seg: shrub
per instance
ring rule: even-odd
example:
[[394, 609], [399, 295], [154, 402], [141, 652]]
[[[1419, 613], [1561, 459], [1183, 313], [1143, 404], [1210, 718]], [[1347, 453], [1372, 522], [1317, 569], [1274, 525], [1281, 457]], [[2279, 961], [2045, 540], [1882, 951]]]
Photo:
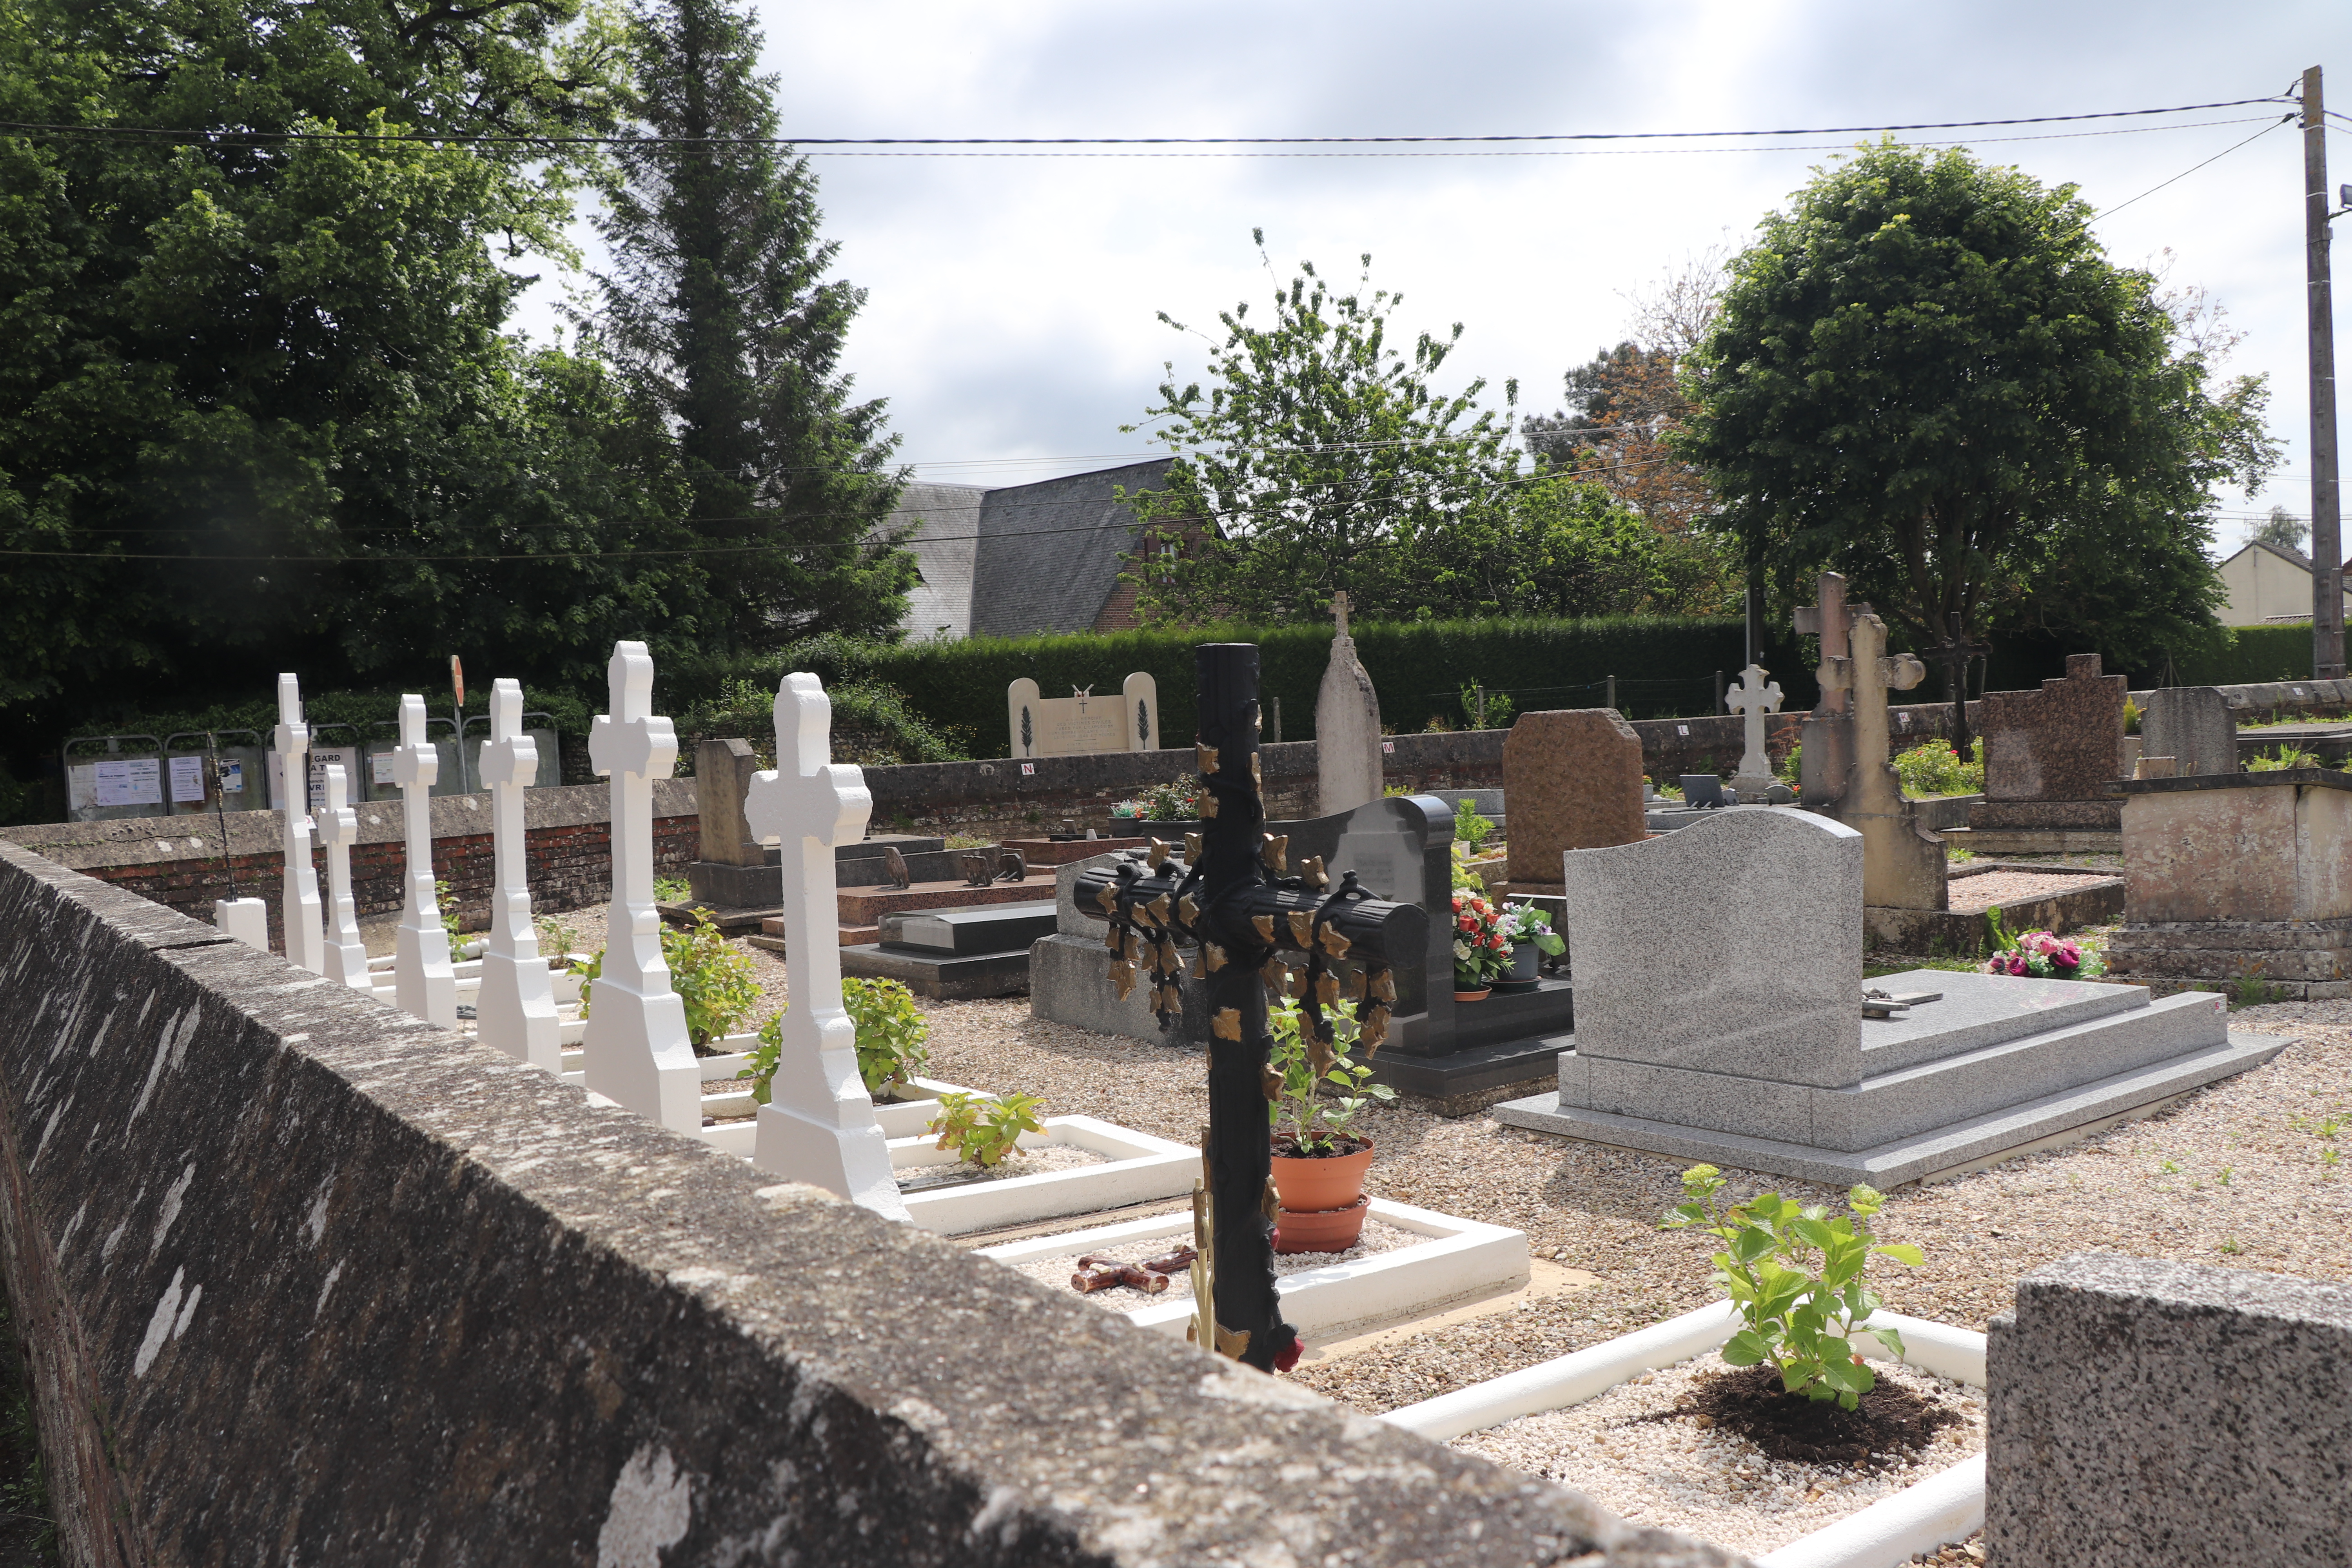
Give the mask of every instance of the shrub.
[[1912, 795], [1950, 795], [1980, 793], [1985, 785], [1981, 739], [1972, 746], [1973, 760], [1964, 763], [1947, 741], [1937, 736], [1900, 752], [1893, 762], [1904, 790]]
[[1035, 1113], [1044, 1104], [1038, 1097], [1013, 1091], [992, 1100], [977, 1095], [954, 1093], [941, 1096], [939, 1111], [926, 1130], [940, 1134], [935, 1149], [960, 1153], [962, 1159], [985, 1170], [998, 1163], [1016, 1148], [1019, 1136], [1025, 1131], [1044, 1131], [1043, 1124]]
[[[1303, 1010], [1297, 1001], [1286, 998], [1268, 1009], [1268, 1026], [1273, 1040], [1268, 1064], [1282, 1079], [1281, 1088], [1268, 1105], [1269, 1124], [1279, 1131], [1288, 1121], [1290, 1144], [1297, 1156], [1316, 1157], [1339, 1152], [1336, 1140], [1349, 1135], [1354, 1120], [1368, 1104], [1394, 1102], [1397, 1094], [1391, 1086], [1368, 1082], [1374, 1069], [1369, 1063], [1359, 1063], [1347, 1053], [1360, 1033], [1354, 1002], [1343, 999], [1325, 1005], [1322, 1010], [1335, 1038], [1328, 1047], [1305, 1036], [1302, 1026]], [[1327, 1096], [1327, 1085], [1338, 1093]]]
[[[869, 1097], [881, 1098], [892, 1086], [905, 1084], [928, 1067], [928, 1020], [905, 984], [892, 980], [849, 977], [843, 981], [845, 1009], [856, 1028], [856, 1048], [860, 1075]], [[762, 1027], [748, 1065], [736, 1077], [751, 1080], [756, 1103], [771, 1103], [772, 1083], [781, 1057], [781, 1023], [785, 1009], [780, 1008]]]
[[[672, 986], [684, 1004], [690, 1040], [698, 1048], [717, 1042], [751, 1016], [761, 996], [754, 965], [749, 955], [729, 944], [703, 910], [695, 910], [695, 926], [687, 930], [667, 929], [661, 934], [663, 958], [670, 972]], [[605, 950], [601, 948], [586, 963], [573, 963], [572, 972], [582, 976], [581, 1016], [589, 1016], [593, 981], [600, 976]]]
[[1455, 841], [1466, 847], [1469, 853], [1474, 856], [1483, 853], [1485, 845], [1494, 830], [1494, 823], [1478, 813], [1467, 799], [1457, 802], [1454, 816]]
[[2284, 743], [2266, 752], [2259, 752], [2246, 762], [2245, 768], [2249, 773], [2318, 767], [2321, 760], [2315, 753], [2293, 745]]

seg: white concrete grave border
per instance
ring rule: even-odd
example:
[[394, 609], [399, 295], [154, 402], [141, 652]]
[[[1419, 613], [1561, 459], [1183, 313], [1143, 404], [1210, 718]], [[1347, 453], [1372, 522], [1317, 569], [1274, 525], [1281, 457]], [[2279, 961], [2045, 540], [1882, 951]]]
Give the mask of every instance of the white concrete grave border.
[[[1277, 1279], [1282, 1315], [1298, 1330], [1325, 1335], [1398, 1317], [1438, 1310], [1461, 1300], [1524, 1284], [1531, 1277], [1527, 1237], [1517, 1230], [1374, 1198], [1367, 1216], [1428, 1239], [1389, 1251], [1291, 1273]], [[978, 1255], [1011, 1265], [1160, 1238], [1191, 1238], [1192, 1219], [1188, 1211], [979, 1249]], [[1125, 1315], [1140, 1327], [1181, 1339], [1194, 1310], [1179, 1279], [1165, 1295], [1149, 1298]]]
[[[1720, 1300], [1640, 1331], [1382, 1415], [1379, 1419], [1441, 1442], [1529, 1415], [1577, 1405], [1646, 1372], [1693, 1359], [1722, 1346], [1739, 1328], [1734, 1305]], [[1919, 1553], [1964, 1539], [1983, 1524], [1985, 1507], [1985, 1459], [1981, 1452], [1851, 1515], [1755, 1559], [1760, 1568], [1891, 1568]], [[1882, 1310], [1863, 1326], [1896, 1329], [1905, 1342], [1903, 1362], [1929, 1373], [1982, 1387], [1986, 1378], [1986, 1335]], [[1873, 1360], [1895, 1361], [1876, 1341], [1863, 1336], [1853, 1342]]]

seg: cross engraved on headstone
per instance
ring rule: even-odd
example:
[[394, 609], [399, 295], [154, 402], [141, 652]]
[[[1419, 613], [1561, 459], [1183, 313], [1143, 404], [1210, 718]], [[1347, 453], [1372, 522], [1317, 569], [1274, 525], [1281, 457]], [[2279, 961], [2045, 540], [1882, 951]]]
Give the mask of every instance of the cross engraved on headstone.
[[1778, 683], [1763, 684], [1768, 671], [1751, 662], [1743, 672], [1739, 683], [1731, 688], [1727, 696], [1727, 708], [1744, 718], [1744, 755], [1732, 783], [1743, 804], [1762, 804], [1763, 793], [1772, 784], [1772, 771], [1766, 744], [1766, 714], [1780, 710], [1783, 694]]
[[494, 681], [490, 701], [491, 733], [479, 753], [479, 775], [491, 793], [494, 857], [491, 922], [476, 1008], [479, 1041], [558, 1076], [562, 1071], [561, 1029], [549, 968], [540, 952], [531, 917], [526, 856], [525, 789], [538, 774], [537, 742], [522, 731], [522, 691], [518, 680], [504, 679]]
[[661, 951], [659, 917], [655, 906], [652, 815], [652, 780], [671, 775], [678, 752], [672, 721], [650, 714], [653, 660], [641, 642], [620, 641], [608, 666], [610, 712], [594, 717], [589, 752], [595, 771], [610, 775], [612, 891], [604, 963], [589, 994], [590, 1012], [583, 1041], [586, 1088], [676, 1131], [698, 1137], [701, 1126], [700, 1080], [681, 1000], [674, 992]]
[[434, 1024], [455, 1029], [457, 1023], [456, 983], [446, 935], [438, 911], [432, 857], [429, 792], [438, 776], [439, 754], [426, 734], [426, 710], [422, 696], [408, 694], [402, 696], [398, 728], [401, 743], [394, 754], [394, 781], [402, 789], [405, 852], [403, 916], [395, 935], [395, 1003], [401, 1009]]
[[328, 854], [330, 915], [324, 951], [325, 976], [352, 988], [372, 993], [373, 987], [365, 948], [357, 927], [351, 878], [350, 851], [358, 837], [357, 816], [348, 804], [348, 777], [341, 764], [329, 764], [324, 771], [324, 810], [317, 830]]
[[282, 909], [286, 957], [293, 964], [315, 973], [326, 973], [322, 907], [312, 854], [312, 820], [307, 812], [310, 734], [302, 714], [298, 677], [283, 672], [278, 679], [279, 721], [272, 737], [284, 810], [282, 841]]
[[862, 839], [873, 804], [859, 767], [830, 763], [830, 703], [816, 675], [793, 672], [781, 683], [773, 709], [779, 769], [753, 774], [745, 808], [750, 828], [761, 844], [780, 844], [791, 1005], [781, 1016], [782, 1047], [769, 1102], [758, 1110], [754, 1162], [760, 1171], [820, 1186], [892, 1218], [908, 1217], [893, 1175], [888, 1151], [856, 1065], [855, 1027], [844, 1006], [836, 932], [839, 923], [835, 872], [836, 847]]

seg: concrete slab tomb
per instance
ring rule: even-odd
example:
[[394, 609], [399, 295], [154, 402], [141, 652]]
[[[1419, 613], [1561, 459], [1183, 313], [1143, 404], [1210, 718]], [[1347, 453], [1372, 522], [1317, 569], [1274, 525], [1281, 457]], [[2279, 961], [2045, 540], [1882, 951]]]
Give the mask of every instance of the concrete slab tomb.
[[1502, 1122], [1697, 1161], [1843, 1185], [1860, 1180], [1883, 1188], [1955, 1168], [2170, 1098], [2269, 1059], [2285, 1040], [2229, 1032], [2222, 999], [2200, 994], [2155, 998], [2143, 987], [1928, 971], [1884, 976], [1871, 984], [1892, 994], [1940, 994], [1887, 1019], [1863, 1017], [1862, 837], [1841, 824], [1790, 807], [1730, 807], [1664, 838], [1565, 856], [1567, 929], [1578, 982], [1575, 1049], [1560, 1058], [1558, 1090], [1496, 1107]]

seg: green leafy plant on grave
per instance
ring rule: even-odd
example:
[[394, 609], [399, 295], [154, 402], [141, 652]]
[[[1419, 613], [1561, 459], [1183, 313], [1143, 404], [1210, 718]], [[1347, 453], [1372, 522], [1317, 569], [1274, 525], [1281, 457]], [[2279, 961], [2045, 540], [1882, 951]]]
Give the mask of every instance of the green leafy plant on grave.
[[436, 879], [434, 884], [439, 921], [445, 931], [451, 954], [455, 956], [462, 946], [457, 903], [449, 882], [445, 879]]
[[2259, 752], [2246, 762], [2245, 768], [2248, 773], [2262, 773], [2318, 767], [2321, 760], [2315, 753], [2299, 747], [2283, 743], [2268, 752]]
[[2137, 735], [2142, 732], [2144, 711], [2135, 700], [2127, 697], [2123, 710], [2124, 732], [2127, 735]]
[[[928, 1021], [907, 985], [895, 980], [846, 977], [843, 982], [845, 1008], [856, 1029], [856, 1049], [860, 1073], [869, 1096], [880, 1100], [895, 1086], [906, 1084], [928, 1068]], [[748, 1065], [736, 1077], [751, 1080], [756, 1103], [771, 1103], [772, 1081], [780, 1059], [782, 1019], [785, 1009], [780, 1008], [762, 1027]]]
[[1483, 854], [1486, 845], [1495, 829], [1495, 824], [1477, 811], [1467, 798], [1457, 802], [1454, 814], [1454, 829], [1455, 842], [1466, 847], [1469, 854], [1474, 857]]
[[1801, 781], [1801, 742], [1792, 744], [1779, 771], [1779, 776], [1792, 787], [1797, 787]]
[[1349, 1136], [1353, 1121], [1370, 1104], [1392, 1104], [1398, 1097], [1391, 1086], [1369, 1082], [1375, 1068], [1348, 1054], [1360, 1034], [1354, 1001], [1341, 999], [1324, 1006], [1324, 1015], [1332, 1026], [1333, 1042], [1327, 1047], [1302, 1037], [1302, 1008], [1297, 1000], [1286, 998], [1268, 1009], [1268, 1027], [1273, 1040], [1268, 1065], [1282, 1077], [1282, 1087], [1268, 1107], [1269, 1122], [1279, 1133], [1287, 1124], [1289, 1147], [1276, 1152], [1308, 1158], [1348, 1152], [1337, 1141]]
[[752, 1016], [761, 996], [755, 964], [748, 953], [730, 944], [705, 910], [696, 910], [692, 927], [666, 929], [662, 934], [663, 958], [670, 972], [672, 987], [683, 1002], [691, 1043], [699, 1050], [718, 1043]]
[[1735, 1304], [1744, 1325], [1721, 1350], [1725, 1361], [1735, 1367], [1774, 1362], [1787, 1391], [1852, 1410], [1876, 1380], [1852, 1342], [1857, 1333], [1869, 1333], [1896, 1357], [1904, 1353], [1899, 1333], [1860, 1327], [1882, 1303], [1865, 1281], [1865, 1267], [1872, 1252], [1916, 1267], [1924, 1256], [1915, 1245], [1873, 1243], [1868, 1224], [1885, 1205], [1882, 1194], [1858, 1184], [1847, 1194], [1847, 1213], [1832, 1217], [1824, 1205], [1801, 1206], [1771, 1192], [1725, 1208], [1718, 1197], [1727, 1183], [1715, 1166], [1701, 1164], [1683, 1173], [1685, 1201], [1664, 1218], [1661, 1228], [1699, 1229], [1726, 1244], [1712, 1258], [1716, 1280]]
[[1196, 775], [1186, 774], [1171, 781], [1148, 787], [1140, 797], [1143, 819], [1158, 821], [1184, 821], [1199, 818], [1200, 804], [1206, 788]]
[[692, 898], [690, 883], [688, 879], [671, 877], [656, 877], [654, 885], [655, 897], [657, 902], [685, 902]]
[[1914, 795], [1939, 795], [1979, 793], [1985, 785], [1980, 743], [1971, 749], [1977, 753], [1974, 761], [1964, 762], [1946, 740], [1936, 736], [1898, 754], [1893, 763], [1905, 792]]
[[580, 939], [575, 929], [569, 921], [553, 915], [540, 915], [535, 919], [543, 957], [551, 958], [563, 957], [578, 950]]
[[1044, 1127], [1036, 1113], [1043, 1106], [1041, 1098], [1011, 1091], [993, 1100], [972, 1094], [952, 1093], [940, 1097], [940, 1112], [928, 1123], [927, 1131], [940, 1134], [934, 1148], [958, 1153], [963, 1161], [985, 1170], [993, 1167], [1013, 1152], [1023, 1132], [1043, 1132]]

